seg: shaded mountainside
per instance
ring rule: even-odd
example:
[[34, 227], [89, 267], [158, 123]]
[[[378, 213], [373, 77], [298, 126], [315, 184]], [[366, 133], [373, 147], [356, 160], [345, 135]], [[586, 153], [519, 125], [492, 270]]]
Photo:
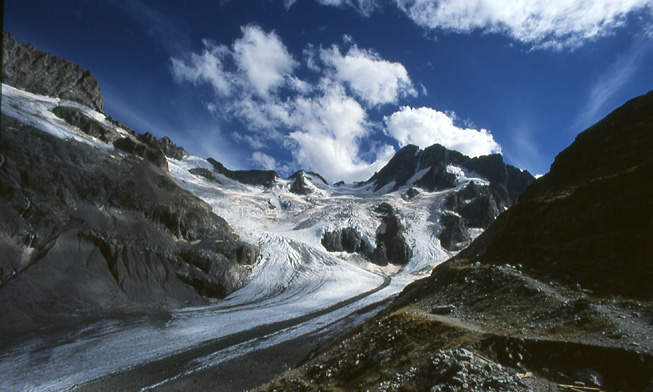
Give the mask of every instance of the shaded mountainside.
[[3, 31], [2, 54], [2, 82], [23, 90], [38, 94], [70, 100], [83, 104], [99, 112], [104, 113], [103, 101], [98, 83], [91, 73], [65, 59], [42, 52], [30, 45], [24, 45], [16, 41], [10, 33]]
[[57, 319], [111, 312], [122, 308], [145, 309], [169, 309], [191, 304], [206, 304], [209, 298], [221, 298], [241, 286], [258, 256], [257, 248], [241, 241], [224, 220], [212, 213], [208, 205], [179, 186], [164, 169], [130, 154], [101, 150], [79, 142], [62, 140], [3, 115], [0, 178], [0, 254], [0, 306], [3, 316], [0, 328], [4, 334], [22, 333]]
[[258, 389], [309, 391], [325, 390], [444, 391], [528, 390], [541, 391], [592, 390], [611, 391], [649, 391], [653, 386], [653, 277], [652, 228], [653, 92], [632, 100], [578, 136], [573, 144], [558, 155], [549, 173], [531, 185], [512, 208], [502, 214], [471, 246], [452, 259], [436, 267], [430, 277], [409, 285], [388, 309], [372, 320], [313, 351], [298, 368]]
[[524, 193], [516, 205], [500, 217], [494, 225], [480, 236], [461, 256], [483, 262], [519, 264], [534, 270], [539, 274], [582, 287], [604, 295], [615, 294], [644, 299], [653, 299], [653, 163], [653, 92], [632, 100], [577, 137], [575, 142], [557, 156], [549, 173], [538, 180]]
[[[0, 148], [0, 256], [0, 335], [7, 336], [22, 334], [46, 325], [71, 322], [80, 318], [137, 311], [152, 311], [204, 304], [227, 295], [243, 285], [259, 255], [258, 248], [240, 240], [226, 221], [213, 213], [210, 206], [179, 186], [169, 174], [167, 158], [181, 159], [189, 154], [166, 137], [158, 139], [148, 132], [141, 134], [102, 114], [102, 99], [98, 85], [89, 72], [66, 60], [40, 52], [31, 46], [17, 43], [9, 33], [3, 33], [3, 82], [21, 89], [62, 99], [42, 102], [3, 85], [2, 141]], [[77, 133], [92, 137], [93, 141], [87, 143], [54, 136], [44, 130], [65, 127], [67, 123]], [[28, 114], [30, 110], [42, 110], [47, 113]]]

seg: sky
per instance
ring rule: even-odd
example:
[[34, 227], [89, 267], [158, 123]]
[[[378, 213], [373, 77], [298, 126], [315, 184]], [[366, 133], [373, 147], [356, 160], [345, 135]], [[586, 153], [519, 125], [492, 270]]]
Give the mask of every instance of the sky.
[[649, 0], [238, 0], [201, 1], [123, 0], [4, 0], [3, 28], [23, 43], [30, 43], [39, 49], [70, 60], [91, 71], [100, 84], [106, 113], [137, 131], [168, 137], [195, 156], [212, 157], [232, 169], [275, 169], [284, 177], [300, 169], [320, 172], [329, 182], [366, 180], [404, 146], [412, 143], [422, 148], [437, 143], [471, 156], [501, 153], [506, 162], [535, 174], [545, 174], [556, 155], [571, 143], [576, 135], [627, 101], [653, 89], [653, 7]]

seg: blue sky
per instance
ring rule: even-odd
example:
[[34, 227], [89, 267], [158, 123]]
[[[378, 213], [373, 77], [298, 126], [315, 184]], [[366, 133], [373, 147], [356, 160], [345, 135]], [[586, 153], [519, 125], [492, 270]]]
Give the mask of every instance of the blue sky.
[[653, 7], [644, 0], [526, 0], [509, 2], [497, 0], [297, 0], [227, 1], [65, 0], [59, 1], [5, 0], [4, 27], [20, 41], [75, 62], [90, 70], [100, 83], [106, 113], [139, 131], [170, 137], [196, 156], [213, 157], [233, 169], [272, 168], [287, 176], [299, 168], [320, 172], [330, 181], [367, 179], [408, 142], [423, 148], [436, 142], [473, 156], [501, 151], [507, 162], [536, 174], [546, 173], [556, 154], [570, 144], [577, 134], [631, 98], [653, 90]]

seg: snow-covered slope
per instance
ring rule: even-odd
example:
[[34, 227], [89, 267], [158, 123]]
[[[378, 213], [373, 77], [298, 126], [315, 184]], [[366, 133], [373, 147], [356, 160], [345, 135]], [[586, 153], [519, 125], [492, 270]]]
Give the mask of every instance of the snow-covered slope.
[[[409, 283], [430, 273], [433, 267], [452, 255], [441, 247], [437, 237], [442, 230], [438, 222], [445, 202], [450, 195], [463, 189], [472, 181], [485, 186], [488, 180], [454, 165], [446, 169], [456, 177], [454, 188], [434, 192], [422, 191], [412, 198], [406, 197], [406, 186], [391, 192], [348, 184], [336, 187], [327, 185], [311, 174], [304, 175], [312, 192], [306, 196], [290, 193], [291, 180], [279, 180], [270, 188], [244, 185], [215, 172], [211, 163], [201, 158], [189, 156], [182, 160], [168, 159], [169, 174], [182, 186], [210, 204], [216, 214], [226, 219], [242, 239], [260, 246], [261, 255], [246, 285], [223, 300], [206, 307], [188, 308], [174, 312], [170, 320], [156, 328], [145, 322], [125, 324], [114, 321], [100, 321], [84, 330], [46, 339], [36, 336], [0, 354], [0, 371], [5, 375], [1, 386], [14, 390], [41, 390], [62, 389], [229, 337], [240, 332], [278, 324], [278, 330], [214, 353], [210, 358], [212, 364], [264, 346], [274, 344], [332, 325], [355, 311], [393, 296]], [[372, 246], [382, 221], [373, 210], [384, 202], [393, 206], [405, 229], [406, 240], [412, 249], [412, 256], [407, 265], [380, 267], [355, 254], [328, 252], [321, 244], [323, 232], [350, 227]], [[74, 106], [90, 117], [122, 134], [127, 133], [99, 113], [75, 103], [27, 93], [3, 84], [2, 113], [63, 139], [71, 139], [96, 146], [100, 151], [114, 151], [113, 146], [91, 137], [52, 114], [55, 106]], [[190, 169], [202, 168], [213, 171], [213, 179], [191, 174]], [[33, 362], [33, 352], [48, 356], [48, 361]], [[207, 366], [208, 357], [195, 367]], [[479, 235], [478, 230], [470, 230], [470, 236]]]

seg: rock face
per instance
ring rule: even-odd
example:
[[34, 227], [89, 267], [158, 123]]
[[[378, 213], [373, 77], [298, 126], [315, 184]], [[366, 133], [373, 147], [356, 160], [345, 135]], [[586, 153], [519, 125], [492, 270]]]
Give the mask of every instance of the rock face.
[[128, 136], [117, 140], [112, 144], [118, 149], [145, 159], [151, 162], [157, 166], [167, 170], [168, 166], [166, 157], [157, 140], [153, 135], [148, 132], [144, 134], [138, 135], [136, 137]]
[[77, 127], [88, 135], [99, 139], [104, 142], [110, 144], [121, 138], [121, 135], [113, 129], [108, 127], [96, 120], [85, 115], [83, 111], [73, 107], [58, 106], [53, 109], [53, 113], [64, 120], [71, 125]]
[[403, 186], [411, 186], [404, 194], [404, 200], [411, 200], [419, 193], [418, 188], [432, 192], [455, 188], [457, 184], [456, 169], [480, 175], [488, 181], [486, 186], [471, 181], [463, 190], [452, 193], [445, 205], [445, 211], [440, 216], [441, 231], [436, 234], [444, 248], [450, 251], [457, 251], [467, 246], [471, 239], [468, 233], [469, 228], [486, 229], [498, 215], [513, 204], [519, 196], [535, 179], [526, 171], [522, 171], [504, 163], [502, 157], [497, 154], [473, 158], [467, 157], [458, 152], [449, 150], [437, 144], [422, 150], [412, 144], [403, 148], [378, 172], [365, 183], [373, 184], [375, 191], [392, 185], [392, 190], [396, 190]]
[[308, 185], [303, 171], [299, 171], [291, 176], [290, 179], [294, 179], [294, 181], [290, 188], [290, 192], [300, 195], [304, 195], [311, 194], [313, 191]]
[[653, 298], [653, 233], [653, 183], [651, 179], [653, 162], [653, 91], [628, 102], [595, 125], [578, 135], [575, 141], [557, 156], [549, 173], [539, 179], [527, 189], [514, 206], [504, 214], [466, 250], [460, 255], [489, 263], [518, 263], [566, 283], [579, 284], [598, 293], [620, 295], [639, 298]]
[[9, 85], [37, 94], [62, 98], [80, 103], [100, 112], [104, 111], [102, 98], [97, 80], [89, 72], [65, 59], [61, 58], [39, 51], [31, 45], [25, 45], [18, 43], [10, 33], [3, 32], [2, 59], [2, 82]]
[[[531, 174], [504, 163], [501, 155], [497, 154], [472, 158], [465, 156], [458, 152], [449, 150], [438, 143], [423, 150], [413, 145], [409, 145], [403, 148], [378, 172], [373, 175], [366, 183], [374, 184], [374, 189], [377, 190], [394, 183], [392, 190], [397, 190], [400, 186], [411, 185], [430, 191], [452, 188], [455, 184], [456, 176], [447, 170], [447, 166], [454, 165], [470, 172], [475, 172], [488, 180], [500, 203], [508, 207], [516, 201], [519, 196], [534, 180]], [[416, 174], [423, 171], [427, 171], [412, 184], [408, 183]]]
[[212, 213], [208, 205], [179, 186], [159, 163], [165, 160], [155, 138], [147, 133], [137, 141], [148, 148], [159, 148], [157, 158], [144, 160], [135, 156], [100, 150], [86, 144], [57, 138], [3, 115], [0, 174], [0, 311], [3, 315], [0, 325], [0, 333], [4, 336], [26, 332], [53, 322], [67, 322], [73, 317], [113, 314], [122, 308], [141, 309], [169, 309], [191, 304], [207, 304], [209, 298], [221, 298], [243, 285], [258, 256], [257, 248], [241, 241], [224, 220]]
[[332, 252], [340, 252], [345, 251], [349, 253], [358, 253], [372, 262], [381, 266], [385, 266], [389, 264], [402, 265], [406, 265], [412, 256], [412, 250], [404, 238], [404, 228], [401, 222], [397, 216], [393, 207], [387, 203], [382, 203], [375, 210], [381, 221], [376, 234], [376, 247], [373, 247], [358, 235], [353, 228], [350, 227], [334, 231], [328, 231], [323, 234], [322, 243], [326, 250]]
[[227, 177], [245, 184], [252, 185], [257, 185], [267, 187], [272, 186], [277, 180], [279, 176], [274, 170], [241, 170], [233, 171], [228, 169], [219, 162], [212, 158], [208, 158], [207, 161], [212, 164], [217, 172]]
[[158, 140], [159, 146], [163, 152], [167, 157], [172, 158], [177, 160], [181, 160], [190, 154], [182, 147], [175, 144], [166, 136]]

